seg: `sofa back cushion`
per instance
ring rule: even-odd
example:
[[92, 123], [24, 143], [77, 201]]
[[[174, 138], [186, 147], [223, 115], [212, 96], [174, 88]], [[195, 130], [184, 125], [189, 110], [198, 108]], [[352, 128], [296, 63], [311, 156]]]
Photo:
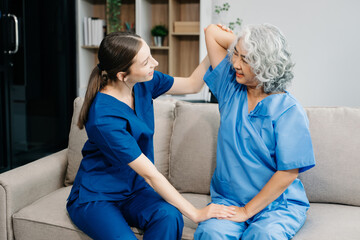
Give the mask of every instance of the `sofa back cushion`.
[[[360, 206], [360, 108], [335, 107], [331, 108], [317, 108], [306, 108], [310, 127], [316, 161], [316, 167], [298, 176], [303, 182], [310, 202], [340, 203]], [[170, 181], [180, 192], [209, 193], [210, 182], [216, 163], [216, 145], [219, 120], [218, 106], [214, 104], [187, 103], [179, 101], [176, 106], [174, 126], [170, 152]]]
[[173, 135], [171, 140], [170, 161], [170, 181], [176, 189], [182, 192], [187, 192], [209, 194], [210, 184], [211, 178], [215, 168], [216, 162], [216, 147], [218, 131], [220, 120], [217, 104], [188, 103], [179, 101], [176, 105], [175, 114], [175, 119], [173, 131]]
[[313, 143], [316, 162], [316, 166], [312, 169], [299, 175], [303, 182], [310, 202], [323, 202], [347, 204], [360, 206], [360, 112], [360, 108], [333, 107], [333, 108], [318, 108], [305, 108], [309, 119], [310, 131]]
[[[173, 125], [174, 117], [175, 100], [155, 100], [154, 103], [155, 121], [154, 150], [155, 164], [159, 171], [168, 178], [170, 139]], [[79, 115], [83, 102], [83, 98], [79, 97], [74, 100], [74, 109], [69, 137], [68, 154], [68, 165], [64, 185], [68, 186], [73, 184], [76, 175], [82, 159], [82, 155], [81, 151], [87, 139], [88, 139], [85, 128], [81, 130], [78, 128], [77, 123]]]
[[154, 138], [154, 159], [155, 165], [160, 172], [168, 179], [169, 177], [169, 170], [170, 148], [170, 143], [172, 132], [175, 114], [175, 106], [176, 100], [154, 100], [155, 127]]
[[68, 151], [68, 164], [64, 183], [66, 187], [67, 186], [72, 185], [78, 170], [80, 163], [82, 159], [82, 155], [81, 151], [85, 142], [88, 138], [84, 127], [81, 131], [77, 125], [77, 124], [81, 108], [83, 104], [84, 99], [79, 97], [74, 100], [74, 107], [72, 119], [69, 136]]

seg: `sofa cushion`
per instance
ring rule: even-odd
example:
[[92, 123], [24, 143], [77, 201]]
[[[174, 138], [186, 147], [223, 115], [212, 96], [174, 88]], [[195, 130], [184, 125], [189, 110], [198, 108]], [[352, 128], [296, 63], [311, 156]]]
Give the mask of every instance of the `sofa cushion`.
[[[69, 186], [58, 190], [42, 198], [21, 210], [13, 215], [14, 231], [15, 237], [17, 240], [34, 239], [40, 240], [55, 239], [73, 239], [89, 240], [91, 239], [74, 225], [68, 215], [66, 208], [66, 199], [70, 192], [71, 186]], [[183, 194], [184, 197], [192, 203], [195, 207], [200, 208], [205, 207], [210, 201], [210, 195], [194, 194]], [[194, 223], [186, 217], [184, 217], [184, 230], [182, 240], [193, 239], [193, 235], [197, 226], [198, 225]], [[138, 239], [142, 239], [139, 229], [132, 228]]]
[[[21, 210], [13, 215], [14, 235], [17, 240], [23, 240], [34, 239], [38, 240], [59, 239], [73, 239], [89, 240], [91, 239], [74, 225], [68, 215], [66, 208], [66, 200], [70, 192], [71, 186], [62, 188], [42, 198]], [[139, 231], [135, 228], [132, 228], [137, 237], [141, 237], [138, 235]]]
[[[307, 219], [301, 230], [295, 235], [294, 240], [303, 240], [314, 239], [321, 240], [335, 239], [343, 240], [341, 239], [353, 240], [358, 239], [360, 235], [360, 212], [360, 208], [358, 207], [349, 206], [333, 204], [312, 203], [308, 213]], [[184, 193], [182, 195], [196, 207], [201, 208], [205, 207], [211, 200], [209, 195]], [[193, 235], [196, 229], [197, 225], [186, 217], [184, 217], [184, 224], [183, 239], [193, 239]]]
[[72, 119], [69, 136], [68, 151], [68, 164], [64, 183], [66, 187], [73, 184], [76, 175], [82, 159], [82, 155], [81, 151], [85, 142], [88, 138], [85, 129], [80, 130], [77, 124], [81, 108], [83, 104], [84, 99], [79, 97], [74, 100], [74, 107]]
[[[330, 239], [335, 240], [354, 240], [359, 238], [360, 234], [360, 212], [360, 208], [358, 207], [349, 206], [333, 204], [312, 203], [307, 215], [307, 219], [304, 225], [292, 240], [307, 240], [311, 239], [322, 240], [326, 240]], [[210, 200], [210, 195], [190, 194], [182, 194], [183, 196], [198, 208], [205, 207]], [[183, 239], [193, 239], [193, 235], [196, 229], [197, 225], [184, 216], [184, 225]]]
[[322, 202], [348, 204], [360, 206], [360, 150], [360, 108], [335, 107], [327, 108], [305, 108], [309, 119], [310, 130], [315, 154], [316, 163], [316, 167], [300, 175], [300, 179], [303, 181], [308, 197], [311, 202]]
[[[155, 123], [154, 146], [155, 165], [162, 174], [168, 178], [169, 160], [170, 139], [173, 125], [175, 104], [176, 100], [154, 100]], [[82, 159], [82, 155], [81, 151], [85, 143], [88, 138], [85, 129], [80, 130], [77, 125], [78, 118], [84, 99], [79, 97], [74, 100], [74, 109], [69, 137], [68, 154], [68, 165], [64, 185], [69, 186], [73, 183]]]
[[292, 240], [307, 240], [311, 239], [322, 240], [345, 240], [355, 240], [359, 239], [360, 233], [360, 208], [358, 207], [334, 204], [312, 203], [310, 208], [308, 212], [308, 216], [306, 221], [304, 225], [300, 230], [295, 236]]
[[171, 140], [170, 159], [170, 183], [181, 192], [209, 194], [210, 182], [216, 163], [216, 150], [217, 136], [220, 119], [217, 104], [190, 103], [178, 101], [176, 105], [175, 114], [175, 119], [173, 131], [173, 135]]
[[62, 188], [42, 198], [21, 210], [13, 215], [14, 233], [16, 239], [65, 239], [82, 239], [90, 240], [90, 238], [79, 230], [72, 223], [67, 213], [66, 206], [66, 199], [69, 194], [71, 187], [65, 187], [67, 188]]
[[174, 120], [174, 112], [176, 100], [154, 100], [155, 127], [154, 140], [154, 159], [155, 165], [160, 172], [168, 179], [169, 176], [170, 142]]

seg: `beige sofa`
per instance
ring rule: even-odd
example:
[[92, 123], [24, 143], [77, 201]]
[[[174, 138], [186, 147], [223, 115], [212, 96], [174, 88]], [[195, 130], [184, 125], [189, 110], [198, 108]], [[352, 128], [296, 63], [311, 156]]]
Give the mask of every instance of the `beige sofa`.
[[[360, 239], [360, 108], [307, 108], [313, 142], [317, 163], [315, 168], [300, 175], [311, 203], [307, 221], [294, 240], [327, 239], [353, 240]], [[68, 148], [19, 168], [0, 174], [0, 240], [57, 239], [72, 240], [89, 238], [74, 226], [68, 216], [64, 206], [81, 159], [81, 149], [87, 137], [84, 130], [80, 131], [75, 124], [83, 100], [77, 98], [74, 103], [75, 109], [69, 139]], [[179, 101], [155, 100], [154, 104], [155, 112], [155, 156], [156, 166], [185, 197], [198, 207], [204, 207], [210, 200], [209, 193], [210, 180], [215, 166], [215, 158], [217, 134], [219, 123], [219, 116], [217, 104], [190, 103]], [[197, 225], [185, 218], [185, 226], [182, 239], [191, 239]]]

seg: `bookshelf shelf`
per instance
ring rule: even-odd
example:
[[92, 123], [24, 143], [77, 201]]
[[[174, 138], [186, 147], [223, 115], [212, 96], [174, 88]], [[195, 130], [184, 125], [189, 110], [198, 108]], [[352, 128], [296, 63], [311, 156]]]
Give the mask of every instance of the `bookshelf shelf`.
[[154, 46], [150, 46], [150, 49], [153, 50], [161, 50], [168, 51], [169, 50], [169, 46], [160, 46], [162, 47]]
[[81, 45], [81, 48], [86, 49], [91, 49], [98, 50], [99, 48], [99, 46], [87, 46], [83, 45], [82, 47]]
[[175, 32], [171, 34], [174, 36], [198, 36], [201, 34], [198, 32], [181, 32], [179, 33]]

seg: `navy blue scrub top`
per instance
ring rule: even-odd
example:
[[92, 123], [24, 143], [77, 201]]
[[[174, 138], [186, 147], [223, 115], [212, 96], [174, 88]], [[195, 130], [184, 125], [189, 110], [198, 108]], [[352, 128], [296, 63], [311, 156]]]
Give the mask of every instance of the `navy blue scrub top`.
[[131, 196], [131, 194], [145, 188], [150, 187], [143, 178], [128, 166], [128, 164], [139, 157], [142, 153], [146, 156], [154, 163], [153, 141], [154, 127], [154, 113], [152, 100], [166, 92], [173, 86], [174, 78], [155, 70], [153, 79], [149, 81], [135, 84], [133, 89], [134, 93], [135, 111], [124, 103], [109, 95], [98, 92], [89, 110], [88, 119], [85, 125], [88, 139], [82, 150], [83, 157], [69, 197], [70, 201], [78, 197], [81, 203], [104, 200], [113, 201], [123, 200]]

